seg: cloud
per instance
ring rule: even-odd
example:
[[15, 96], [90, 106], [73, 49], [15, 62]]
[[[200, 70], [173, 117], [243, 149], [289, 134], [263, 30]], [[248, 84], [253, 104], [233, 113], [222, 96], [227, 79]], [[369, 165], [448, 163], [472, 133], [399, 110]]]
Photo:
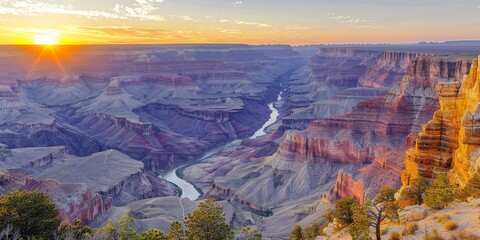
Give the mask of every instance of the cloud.
[[267, 28], [272, 27], [272, 25], [264, 23], [248, 21], [241, 20], [235, 19], [237, 20], [223, 19], [219, 19], [220, 23], [233, 23], [239, 25], [244, 25], [255, 26], [263, 28]]
[[119, 4], [114, 4], [111, 9], [94, 10], [78, 9], [74, 7], [71, 3], [67, 4], [58, 4], [44, 1], [18, 0], [0, 0], [0, 15], [31, 16], [38, 16], [50, 14], [59, 15], [71, 15], [84, 18], [95, 18], [120, 19], [137, 18], [143, 20], [163, 21], [166, 19], [163, 16], [153, 13], [158, 10], [159, 4], [163, 2], [163, 0], [133, 0], [129, 5]]
[[180, 19], [184, 21], [193, 22], [197, 22], [199, 21], [189, 16], [183, 15], [169, 15], [169, 18], [173, 20]]
[[285, 29], [292, 30], [308, 30], [312, 28], [310, 27], [306, 27], [298, 25], [287, 25], [286, 24]]
[[338, 15], [334, 13], [327, 13], [322, 15], [328, 17], [328, 19], [337, 21], [338, 22], [342, 24], [347, 24], [352, 27], [354, 28], [367, 29], [381, 29], [386, 28], [381, 26], [376, 26], [368, 23], [376, 23], [376, 21], [374, 20], [359, 19], [351, 17], [351, 16]]

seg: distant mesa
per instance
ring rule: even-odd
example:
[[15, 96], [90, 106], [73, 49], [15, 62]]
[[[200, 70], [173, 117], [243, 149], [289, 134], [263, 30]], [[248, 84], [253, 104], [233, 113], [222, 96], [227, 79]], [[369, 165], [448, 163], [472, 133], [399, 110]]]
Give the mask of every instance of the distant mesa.
[[140, 55], [139, 55], [135, 61], [137, 63], [154, 63], [159, 62], [159, 60], [156, 56], [152, 55], [149, 55], [145, 53], [144, 53]]

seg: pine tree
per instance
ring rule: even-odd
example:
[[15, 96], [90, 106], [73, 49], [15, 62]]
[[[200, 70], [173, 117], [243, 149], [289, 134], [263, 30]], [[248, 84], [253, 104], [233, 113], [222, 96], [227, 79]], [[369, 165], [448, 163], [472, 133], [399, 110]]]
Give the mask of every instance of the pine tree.
[[187, 229], [185, 234], [188, 239], [209, 240], [223, 240], [229, 235], [230, 231], [230, 227], [225, 221], [225, 215], [223, 212], [223, 207], [218, 204], [215, 199], [210, 198], [199, 204], [198, 208], [186, 217], [184, 223]]
[[170, 226], [169, 233], [167, 236], [167, 239], [170, 240], [180, 240], [184, 239], [184, 233], [182, 229], [181, 223], [177, 221], [173, 221], [175, 222], [171, 222]]
[[301, 226], [297, 224], [298, 225], [295, 225], [293, 229], [288, 238], [290, 240], [300, 240], [304, 239], [303, 236], [303, 230]]
[[353, 221], [353, 215], [352, 206], [355, 202], [356, 203], [354, 199], [349, 197], [345, 197], [347, 198], [343, 198], [336, 202], [335, 207], [335, 209], [333, 215], [341, 225], [349, 225], [354, 222]]
[[323, 230], [322, 226], [323, 225], [316, 221], [309, 226], [304, 229], [304, 235], [306, 240], [313, 240], [318, 236], [320, 235], [322, 230]]
[[449, 184], [448, 174], [442, 173], [435, 177], [434, 181], [432, 183], [426, 191], [426, 195], [425, 200], [426, 205], [432, 208], [438, 209], [442, 209], [447, 206], [454, 201], [454, 188]]
[[87, 226], [82, 226], [82, 222], [77, 218], [75, 219], [74, 219], [73, 223], [62, 223], [59, 228], [58, 233], [59, 231], [59, 237], [63, 239], [71, 238], [76, 239], [80, 239], [88, 237], [91, 237], [93, 230]]
[[353, 222], [349, 227], [349, 232], [351, 235], [353, 240], [366, 240], [371, 239], [369, 236], [369, 231], [370, 221], [369, 216], [365, 207], [361, 207], [358, 203], [354, 203], [352, 206], [353, 218]]
[[370, 226], [375, 227], [376, 239], [381, 240], [381, 222], [388, 218], [393, 219], [398, 218], [397, 212], [398, 206], [396, 205], [394, 196], [396, 191], [392, 188], [388, 186], [384, 186], [379, 192], [377, 196], [373, 201], [366, 204], [368, 214], [370, 218]]
[[429, 183], [427, 179], [421, 176], [418, 176], [413, 179], [412, 180], [409, 186], [410, 188], [407, 194], [409, 198], [411, 198], [415, 199], [416, 203], [419, 205], [423, 204], [424, 199], [423, 198], [424, 195], [429, 185]]
[[118, 220], [116, 225], [117, 225], [118, 236], [117, 240], [125, 240], [134, 239], [138, 238], [138, 235], [132, 226], [133, 222], [132, 218], [125, 215]]
[[38, 237], [48, 239], [52, 238], [54, 233], [60, 225], [61, 220], [58, 214], [58, 210], [53, 202], [51, 201], [49, 196], [38, 191], [34, 192], [22, 191], [14, 191], [7, 194], [0, 199], [0, 230], [10, 225], [19, 230], [21, 236], [26, 237]]
[[139, 240], [167, 240], [167, 236], [161, 230], [155, 229], [152, 228], [145, 232], [141, 233], [140, 237], [139, 235]]

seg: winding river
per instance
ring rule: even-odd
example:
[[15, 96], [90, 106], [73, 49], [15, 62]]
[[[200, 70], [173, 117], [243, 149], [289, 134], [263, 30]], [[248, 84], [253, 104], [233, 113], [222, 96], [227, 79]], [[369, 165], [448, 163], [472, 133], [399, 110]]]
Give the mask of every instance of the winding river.
[[[178, 176], [178, 170], [192, 163], [188, 163], [179, 166], [166, 172], [163, 176], [166, 180], [173, 183], [183, 190], [181, 196], [183, 198], [188, 198], [192, 200], [196, 200], [201, 194], [193, 185], [186, 181], [182, 179]], [[257, 138], [266, 134], [265, 129], [272, 124], [276, 122], [277, 118], [279, 115], [279, 111], [274, 106], [274, 102], [267, 105], [271, 111], [270, 117], [261, 128], [256, 131], [249, 139], [253, 139]], [[235, 140], [213, 149], [209, 151], [201, 158], [196, 161], [200, 161], [218, 153], [224, 149], [229, 147], [242, 141], [243, 140]], [[282, 92], [280, 92], [277, 99], [277, 102], [281, 100], [281, 96]]]

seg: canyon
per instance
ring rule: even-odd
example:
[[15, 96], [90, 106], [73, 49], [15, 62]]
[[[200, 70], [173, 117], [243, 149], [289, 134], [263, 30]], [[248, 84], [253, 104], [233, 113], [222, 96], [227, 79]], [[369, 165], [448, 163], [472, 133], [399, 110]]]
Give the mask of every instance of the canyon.
[[284, 239], [295, 224], [306, 226], [316, 220], [341, 197], [352, 197], [361, 202], [373, 198], [382, 186], [400, 187], [416, 175], [430, 177], [439, 172], [449, 171], [452, 178], [462, 186], [478, 168], [478, 101], [478, 58], [472, 61], [475, 47], [462, 46], [446, 52], [443, 47], [371, 45], [294, 47], [283, 45], [249, 46], [251, 45], [216, 45], [85, 46], [74, 56], [62, 60], [65, 75], [47, 55], [33, 67], [25, 63], [25, 54], [18, 54], [18, 49], [1, 48], [2, 75], [0, 81], [0, 193], [6, 193], [15, 189], [38, 190], [49, 194], [59, 209], [63, 220], [68, 221], [78, 218], [91, 226], [102, 226], [109, 219], [117, 220], [124, 215], [132, 216], [136, 230], [143, 231], [153, 227], [168, 232], [169, 222], [181, 220], [204, 199], [214, 197], [220, 202], [233, 229], [251, 226], [260, 230], [265, 238]]

